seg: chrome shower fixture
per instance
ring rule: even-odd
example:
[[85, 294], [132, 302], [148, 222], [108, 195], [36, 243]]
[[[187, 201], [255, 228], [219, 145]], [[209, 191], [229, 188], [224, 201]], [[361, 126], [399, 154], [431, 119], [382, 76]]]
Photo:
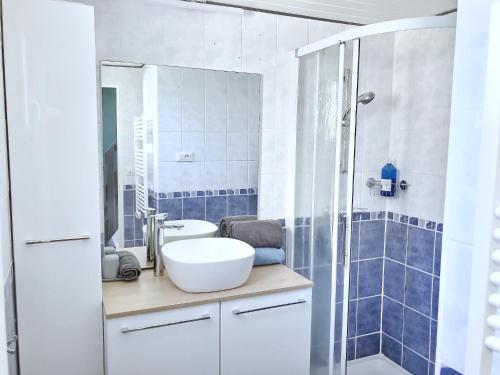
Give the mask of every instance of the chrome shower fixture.
[[[366, 105], [373, 101], [376, 95], [373, 91], [368, 91], [358, 96], [357, 101], [357, 103], [362, 103], [360, 104]], [[351, 107], [343, 114], [342, 121], [342, 125], [345, 126], [347, 125], [347, 119], [351, 111]]]
[[357, 98], [357, 102], [362, 104], [365, 105], [370, 103], [375, 97], [375, 93], [371, 91], [369, 91], [362, 94]]

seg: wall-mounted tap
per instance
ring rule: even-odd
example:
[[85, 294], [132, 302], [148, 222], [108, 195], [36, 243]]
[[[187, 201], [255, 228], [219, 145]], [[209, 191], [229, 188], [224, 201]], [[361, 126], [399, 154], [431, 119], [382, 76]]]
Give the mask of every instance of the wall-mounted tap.
[[154, 276], [161, 276], [163, 272], [163, 262], [161, 252], [161, 248], [163, 241], [163, 229], [167, 228], [169, 225], [164, 223], [168, 217], [168, 214], [164, 213], [165, 214], [158, 214], [154, 216], [154, 237], [155, 241], [154, 246], [154, 257], [153, 261], [154, 265]]

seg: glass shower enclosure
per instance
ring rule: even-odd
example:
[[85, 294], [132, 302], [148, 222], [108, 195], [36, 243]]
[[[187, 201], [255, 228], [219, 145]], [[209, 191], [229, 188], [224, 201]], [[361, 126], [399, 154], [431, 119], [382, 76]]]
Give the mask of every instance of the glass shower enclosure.
[[344, 302], [346, 291], [345, 275], [349, 273], [349, 253], [346, 248], [348, 241], [352, 200], [347, 197], [352, 197], [353, 169], [347, 167], [353, 163], [354, 143], [350, 141], [354, 134], [349, 124], [355, 119], [356, 107], [349, 102], [351, 91], [357, 91], [357, 75], [351, 72], [357, 71], [359, 42], [352, 41], [308, 55], [301, 59], [299, 67], [299, 99], [297, 125], [294, 247], [294, 268], [315, 282], [313, 293], [311, 360], [311, 374], [340, 374], [344, 371], [345, 344], [342, 339], [346, 334], [343, 321], [347, 306]]
[[299, 66], [294, 199], [291, 262], [295, 270], [314, 282], [312, 305], [311, 375], [342, 375], [347, 373], [348, 311], [350, 267], [351, 225], [353, 210], [354, 168], [357, 105], [358, 101], [365, 104], [373, 100], [373, 93], [369, 92], [358, 98], [358, 86], [360, 42], [364, 37], [399, 31], [432, 28], [453, 28], [455, 20], [444, 17], [423, 17], [425, 18], [392, 21], [352, 29], [298, 50]]

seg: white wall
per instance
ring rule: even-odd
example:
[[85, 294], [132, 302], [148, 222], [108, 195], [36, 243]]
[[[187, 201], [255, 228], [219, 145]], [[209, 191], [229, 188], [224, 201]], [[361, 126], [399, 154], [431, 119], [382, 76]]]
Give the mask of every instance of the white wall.
[[288, 174], [289, 145], [287, 141], [290, 130], [288, 121], [282, 121], [283, 115], [297, 109], [280, 105], [284, 94], [280, 87], [281, 83], [296, 79], [276, 69], [280, 60], [292, 49], [339, 32], [344, 27], [337, 24], [249, 11], [244, 11], [243, 15], [220, 12], [207, 12], [182, 9], [151, 3], [147, 4], [140, 0], [79, 0], [95, 6], [97, 60], [114, 60], [189, 67], [257, 73], [263, 74], [263, 95], [262, 144], [266, 148], [261, 152], [260, 169], [259, 201], [260, 217], [285, 218], [286, 202], [286, 185]]
[[[0, 285], [0, 344], [6, 342], [6, 337], [10, 337], [14, 334], [13, 315], [6, 320], [6, 313], [13, 311], [13, 301], [5, 298], [8, 291], [12, 292], [13, 274], [12, 251], [10, 217], [9, 177], [8, 173], [6, 129], [5, 109], [4, 105], [3, 72], [3, 68], [0, 72], [0, 83], [1, 87], [0, 92], [0, 249], [1, 253], [0, 262], [0, 279], [2, 282]], [[7, 354], [5, 350], [0, 350], [0, 375], [7, 374]], [[0, 58], [2, 58], [3, 50], [0, 53]]]
[[[12, 306], [6, 306], [6, 302], [4, 292], [8, 291], [12, 284], [13, 273], [12, 266], [12, 246], [10, 234], [10, 209], [9, 186], [9, 179], [7, 161], [7, 133], [5, 118], [4, 96], [3, 83], [3, 68], [0, 78], [1, 91], [0, 89], [0, 249], [1, 253], [0, 262], [0, 279], [2, 282], [0, 285], [0, 343], [4, 343], [7, 336], [12, 336], [14, 327], [12, 327], [7, 324], [5, 312], [11, 310]], [[7, 354], [5, 350], [1, 350], [0, 355], [0, 374], [7, 374]]]
[[364, 38], [360, 43], [360, 54], [358, 90], [359, 95], [368, 91], [374, 92], [376, 96], [372, 102], [366, 105], [358, 104], [357, 111], [356, 141], [354, 199], [354, 210], [365, 209], [369, 211], [385, 211], [387, 206], [387, 199], [371, 191], [366, 185], [367, 178], [380, 179], [381, 169], [389, 158], [391, 123], [391, 115], [393, 111], [393, 104], [394, 48], [394, 34], [383, 34]]
[[[256, 74], [247, 74], [209, 70], [169, 67], [158, 67], [157, 101], [159, 106], [154, 110], [159, 113], [155, 149], [158, 156], [158, 193], [236, 188], [258, 188], [259, 133], [261, 112], [260, 76]], [[178, 162], [175, 155], [180, 152], [194, 152], [194, 162]]]
[[[451, 94], [455, 30], [451, 29], [407, 31], [368, 37], [361, 42], [360, 59], [359, 94], [368, 91], [375, 91], [376, 97], [372, 103], [358, 106], [355, 189], [355, 207], [371, 210], [387, 210], [411, 216], [442, 222], [443, 218]], [[398, 170], [398, 178], [406, 180], [410, 185], [406, 192], [398, 192], [395, 198], [382, 198], [377, 194], [371, 195], [366, 183], [369, 177], [379, 179], [382, 166], [390, 159]]]
[[[478, 208], [491, 197], [479, 195], [486, 188], [491, 189], [489, 176], [495, 171], [494, 167], [482, 175], [477, 172], [482, 168], [480, 161], [482, 150], [481, 136], [492, 138], [496, 132], [490, 132], [484, 117], [488, 59], [488, 45], [490, 37], [490, 9], [493, 4], [498, 4], [499, 0], [490, 0], [478, 2], [473, 0], [459, 0], [457, 24], [450, 134], [450, 144], [448, 152], [448, 167], [445, 208], [445, 230], [443, 234], [443, 251], [441, 264], [440, 303], [438, 331], [438, 347], [436, 367], [443, 363], [463, 373], [468, 355], [473, 353], [467, 349], [467, 332], [468, 322], [473, 321], [480, 327], [484, 325], [484, 316], [480, 313], [484, 305], [484, 294], [481, 303], [474, 303], [469, 310], [470, 294], [480, 295], [485, 291], [471, 285], [478, 285], [486, 282], [487, 274], [477, 275], [476, 279], [471, 279], [471, 265], [479, 260], [488, 262], [489, 247], [475, 248], [480, 239], [476, 237], [475, 228], [483, 226], [486, 230], [491, 224], [491, 210], [485, 218], [477, 216]], [[478, 366], [465, 370], [466, 375], [489, 374], [489, 372], [479, 372]], [[473, 352], [482, 348], [481, 338], [470, 342], [475, 346]], [[491, 166], [495, 160], [489, 160], [485, 167]]]
[[455, 29], [430, 29], [428, 30], [407, 31], [395, 33], [393, 93], [390, 152], [389, 157], [400, 170], [400, 178], [407, 180], [410, 186], [398, 199], [388, 199], [388, 210], [422, 218], [442, 222], [444, 209], [445, 187], [447, 164], [447, 152], [450, 114]]

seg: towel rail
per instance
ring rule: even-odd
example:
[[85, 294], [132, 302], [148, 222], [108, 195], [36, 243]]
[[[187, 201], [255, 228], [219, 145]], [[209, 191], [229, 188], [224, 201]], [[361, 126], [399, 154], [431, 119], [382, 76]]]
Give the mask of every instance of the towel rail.
[[[500, 337], [495, 335], [495, 331], [500, 330], [500, 315], [497, 310], [500, 309], [500, 294], [497, 289], [500, 287], [500, 272], [497, 267], [500, 266], [500, 249], [495, 249], [491, 255], [491, 260], [493, 264], [489, 278], [490, 283], [495, 287], [496, 291], [488, 296], [488, 303], [496, 310], [494, 314], [487, 316], [486, 322], [493, 332], [493, 334], [487, 337], [484, 341], [485, 346], [489, 349], [496, 352], [500, 352]], [[497, 243], [500, 242], [500, 228], [498, 227], [493, 230], [492, 237]], [[494, 211], [494, 214], [497, 219], [500, 219], [500, 206], [497, 206]]]
[[168, 323], [153, 325], [134, 328], [125, 327], [121, 328], [120, 333], [124, 334], [141, 331], [158, 328], [171, 326], [188, 323], [207, 320], [211, 319], [211, 316], [207, 313], [200, 316], [202, 317], [197, 318], [180, 321]]
[[235, 309], [232, 311], [234, 315], [239, 315], [251, 313], [266, 310], [296, 305], [301, 304], [303, 304], [307, 302], [304, 298], [300, 298], [295, 302], [287, 303], [259, 308], [240, 311], [239, 309]]
[[26, 240], [26, 245], [42, 244], [47, 243], [65, 242], [72, 241], [89, 240], [91, 236], [87, 235], [83, 235], [81, 236], [55, 239], [37, 240]]

